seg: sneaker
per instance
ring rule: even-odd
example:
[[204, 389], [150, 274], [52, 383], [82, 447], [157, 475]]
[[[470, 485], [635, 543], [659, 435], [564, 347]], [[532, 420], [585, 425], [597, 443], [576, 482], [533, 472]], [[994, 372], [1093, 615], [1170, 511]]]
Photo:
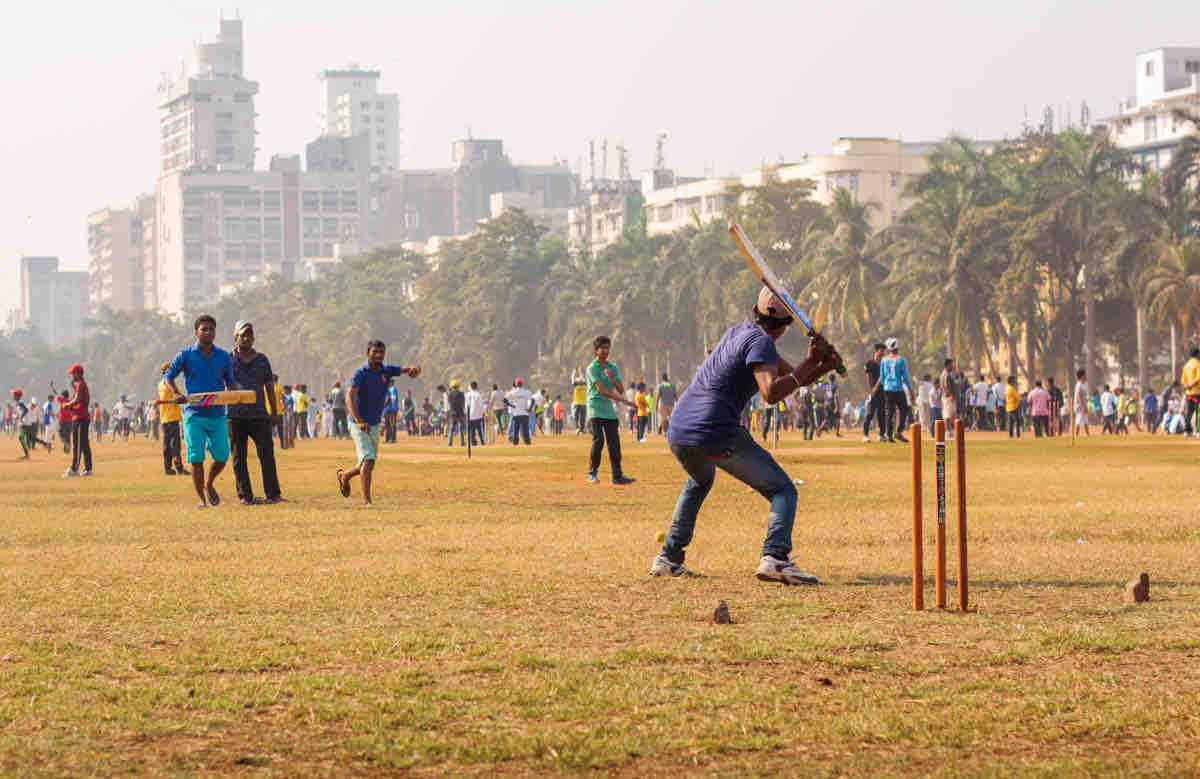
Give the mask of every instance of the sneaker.
[[89, 469], [86, 469], [79, 474], [82, 477], [89, 477], [93, 475], [93, 471]]
[[768, 581], [777, 581], [786, 585], [798, 585], [803, 584], [814, 585], [819, 584], [819, 579], [815, 576], [805, 572], [797, 567], [788, 559], [778, 559], [771, 556], [763, 556], [756, 571], [756, 576], [759, 580]]
[[660, 554], [653, 561], [649, 574], [652, 576], [668, 576], [677, 578], [681, 577], [688, 578], [699, 578], [701, 575], [689, 569], [682, 563], [674, 563], [664, 555]]
[[586, 479], [589, 484], [593, 484], [599, 482], [597, 475], [593, 473], [588, 473]]
[[635, 478], [626, 476], [621, 476], [613, 478], [612, 484], [617, 485], [626, 485], [634, 483], [636, 480]]
[[862, 438], [862, 442], [865, 443], [869, 443], [871, 442], [871, 438], [869, 436], [865, 435]]
[[62, 478], [71, 478], [78, 477], [80, 474], [72, 469], [69, 469], [64, 473]]
[[904, 435], [898, 433], [895, 437], [897, 441], [904, 443], [909, 443], [908, 439], [903, 436]]

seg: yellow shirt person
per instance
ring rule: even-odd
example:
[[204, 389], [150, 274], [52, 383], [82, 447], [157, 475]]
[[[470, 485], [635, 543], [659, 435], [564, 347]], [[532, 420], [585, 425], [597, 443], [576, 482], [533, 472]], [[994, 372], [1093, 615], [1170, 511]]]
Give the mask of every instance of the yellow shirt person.
[[1021, 397], [1014, 384], [1007, 384], [1005, 392], [1005, 406], [1006, 412], [1011, 413], [1017, 410], [1020, 405]]
[[159, 400], [164, 402], [159, 405], [160, 411], [160, 419], [163, 424], [174, 422], [180, 422], [182, 418], [180, 405], [174, 402], [175, 395], [168, 387], [164, 378], [159, 384], [157, 390], [157, 395]]
[[1183, 385], [1185, 393], [1190, 396], [1200, 397], [1200, 357], [1192, 356], [1187, 361], [1183, 367], [1181, 377], [1181, 382]]
[[635, 397], [635, 402], [637, 409], [637, 417], [645, 417], [649, 416], [649, 407], [647, 395], [642, 391], [638, 391]]

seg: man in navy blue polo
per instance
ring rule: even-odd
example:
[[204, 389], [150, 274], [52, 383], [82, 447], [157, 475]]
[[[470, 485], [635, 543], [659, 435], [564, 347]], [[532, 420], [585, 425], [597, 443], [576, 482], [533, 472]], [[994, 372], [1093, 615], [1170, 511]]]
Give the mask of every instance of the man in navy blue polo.
[[415, 379], [421, 371], [415, 366], [384, 365], [386, 347], [381, 340], [371, 340], [367, 346], [367, 360], [352, 376], [347, 401], [347, 411], [351, 421], [349, 430], [356, 446], [357, 464], [350, 470], [337, 469], [337, 477], [339, 490], [343, 497], [350, 497], [350, 481], [361, 474], [364, 505], [371, 505], [371, 483], [380, 437], [380, 423], [392, 377], [403, 374]]
[[[183, 427], [188, 460], [192, 467], [193, 486], [200, 500], [197, 508], [218, 505], [220, 498], [214, 487], [214, 480], [224, 468], [231, 452], [226, 421], [226, 409], [222, 404], [199, 407], [183, 406]], [[210, 315], [205, 314], [198, 317], [193, 324], [197, 342], [177, 353], [164, 375], [168, 387], [178, 399], [183, 398], [174, 380], [180, 373], [184, 374], [187, 393], [210, 392], [237, 388], [233, 373], [233, 364], [229, 353], [215, 346], [216, 320]], [[206, 447], [214, 460], [206, 481], [204, 464]]]

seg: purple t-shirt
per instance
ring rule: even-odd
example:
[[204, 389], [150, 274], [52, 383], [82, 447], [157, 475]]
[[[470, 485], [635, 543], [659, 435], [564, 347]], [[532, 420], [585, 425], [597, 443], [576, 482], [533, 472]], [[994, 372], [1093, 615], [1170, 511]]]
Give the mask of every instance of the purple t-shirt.
[[738, 429], [742, 412], [746, 404], [759, 389], [753, 374], [753, 365], [778, 363], [779, 358], [774, 341], [760, 326], [746, 320], [729, 329], [697, 372], [695, 380], [685, 391], [672, 412], [668, 435], [669, 444], [687, 446], [718, 445], [728, 440]]

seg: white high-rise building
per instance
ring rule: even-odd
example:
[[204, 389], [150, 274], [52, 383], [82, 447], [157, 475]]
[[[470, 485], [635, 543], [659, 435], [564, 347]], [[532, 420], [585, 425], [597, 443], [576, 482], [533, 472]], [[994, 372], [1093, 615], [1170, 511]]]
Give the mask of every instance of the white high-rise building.
[[353, 64], [345, 69], [323, 71], [317, 75], [322, 84], [321, 99], [320, 131], [323, 136], [351, 137], [365, 135], [369, 139], [370, 165], [373, 170], [380, 171], [399, 168], [401, 143], [400, 130], [399, 96], [394, 93], [381, 93], [377, 91], [380, 72], [364, 70]]
[[241, 20], [222, 19], [216, 43], [197, 43], [174, 78], [165, 74], [158, 91], [158, 105], [160, 109], [160, 176], [187, 169], [218, 170], [253, 170], [256, 148], [254, 97], [258, 90], [258, 82], [246, 80], [243, 73], [244, 52]]
[[1177, 120], [1174, 114], [1175, 109], [1184, 109], [1192, 113], [1200, 113], [1200, 47], [1165, 47], [1136, 54], [1135, 60], [1135, 96], [1119, 103], [1117, 115], [1101, 120], [1117, 145], [1128, 150], [1147, 172], [1161, 170], [1168, 165], [1182, 138], [1195, 130], [1190, 123]]

